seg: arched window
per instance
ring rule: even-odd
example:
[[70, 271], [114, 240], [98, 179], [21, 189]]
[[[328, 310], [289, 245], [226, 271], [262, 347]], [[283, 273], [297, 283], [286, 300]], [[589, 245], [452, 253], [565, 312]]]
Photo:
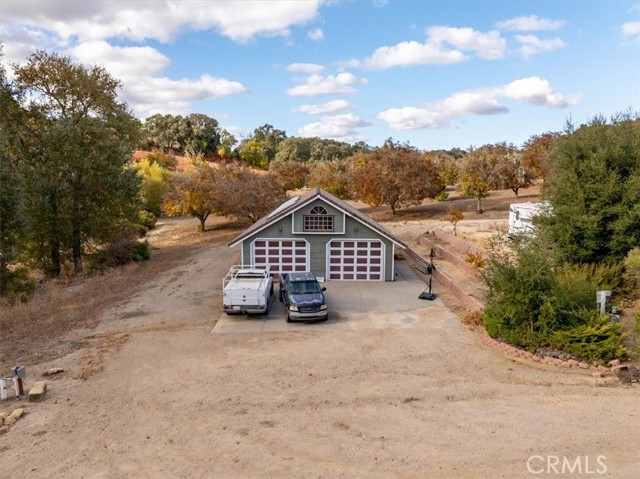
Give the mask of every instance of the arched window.
[[326, 209], [324, 207], [320, 206], [315, 206], [310, 210], [310, 214], [313, 215], [327, 215], [328, 213]]
[[328, 214], [328, 211], [322, 206], [317, 205], [312, 207], [308, 214], [303, 216], [303, 230], [311, 232], [323, 232], [334, 231], [334, 216]]

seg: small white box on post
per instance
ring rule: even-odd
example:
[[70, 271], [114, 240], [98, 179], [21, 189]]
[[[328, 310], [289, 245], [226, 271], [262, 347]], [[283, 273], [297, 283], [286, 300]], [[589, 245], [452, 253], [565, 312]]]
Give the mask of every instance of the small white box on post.
[[611, 291], [603, 290], [598, 290], [600, 291], [596, 291], [596, 301], [598, 305], [600, 310], [600, 314], [603, 315], [606, 313], [606, 304], [611, 295]]

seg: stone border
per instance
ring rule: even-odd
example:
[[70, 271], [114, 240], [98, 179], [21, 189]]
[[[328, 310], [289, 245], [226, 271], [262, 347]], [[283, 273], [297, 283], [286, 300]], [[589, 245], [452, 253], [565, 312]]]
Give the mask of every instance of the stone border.
[[563, 360], [549, 356], [541, 356], [492, 338], [484, 328], [480, 328], [481, 341], [490, 348], [507, 356], [514, 358], [522, 359], [539, 363], [560, 366], [566, 368], [571, 368], [585, 370], [591, 370], [592, 377], [600, 378], [612, 375], [617, 372], [621, 362], [617, 360], [612, 361], [610, 368], [600, 365], [595, 365], [582, 362], [573, 359]]

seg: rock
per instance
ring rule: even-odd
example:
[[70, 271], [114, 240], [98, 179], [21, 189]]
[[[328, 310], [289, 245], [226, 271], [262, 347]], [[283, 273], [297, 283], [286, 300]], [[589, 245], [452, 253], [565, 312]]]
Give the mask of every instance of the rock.
[[9, 426], [14, 424], [17, 422], [17, 418], [16, 418], [12, 416], [8, 416], [4, 421], [4, 425]]
[[18, 408], [14, 410], [9, 417], [14, 417], [16, 420], [23, 416], [24, 412], [24, 409], [22, 408]]
[[594, 378], [602, 378], [604, 377], [604, 373], [601, 371], [596, 371], [591, 373]]
[[578, 365], [580, 368], [585, 369], [589, 369], [589, 364], [584, 362], [579, 362]]
[[618, 359], [614, 359], [614, 360], [609, 361], [608, 365], [611, 367], [614, 367], [620, 365], [620, 361]]
[[51, 368], [42, 373], [42, 376], [52, 376], [61, 373], [65, 371], [64, 368], [58, 367], [54, 367], [56, 368]]
[[578, 361], [573, 359], [570, 359], [566, 361], [571, 367], [578, 366], [579, 362]]
[[5, 412], [0, 412], [0, 419], [3, 420], [7, 418], [10, 414], [11, 413]]
[[36, 401], [40, 401], [44, 400], [46, 389], [46, 381], [36, 381], [29, 391], [29, 401], [31, 402]]

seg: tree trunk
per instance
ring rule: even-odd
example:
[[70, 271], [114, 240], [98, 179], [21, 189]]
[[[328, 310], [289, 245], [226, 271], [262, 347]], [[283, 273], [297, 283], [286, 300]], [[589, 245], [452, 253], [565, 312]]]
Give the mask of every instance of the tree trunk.
[[390, 205], [392, 210], [392, 215], [394, 215], [395, 217], [396, 212], [395, 203], [391, 203]]
[[47, 275], [53, 277], [59, 277], [61, 272], [61, 265], [60, 244], [58, 238], [53, 234], [52, 234], [49, 241], [50, 249], [50, 257], [51, 263], [46, 272]]
[[482, 208], [482, 204], [481, 202], [482, 200], [479, 196], [477, 199], [477, 212], [478, 214], [482, 214], [483, 212]]
[[200, 220], [199, 232], [204, 232], [205, 230], [205, 225], [208, 214], [204, 214], [206, 215], [202, 215], [198, 216], [199, 222]]
[[72, 255], [74, 266], [74, 271], [76, 275], [83, 272], [82, 255], [81, 234], [79, 225], [74, 221], [72, 229]]
[[519, 188], [513, 188], [512, 190], [514, 193], [517, 199], [519, 196]]
[[60, 241], [58, 234], [58, 210], [57, 199], [55, 194], [49, 195], [49, 200], [52, 218], [51, 217], [50, 224], [51, 228], [49, 234], [49, 241], [50, 257], [51, 263], [47, 269], [46, 274], [52, 277], [59, 277], [61, 272], [61, 264]]

